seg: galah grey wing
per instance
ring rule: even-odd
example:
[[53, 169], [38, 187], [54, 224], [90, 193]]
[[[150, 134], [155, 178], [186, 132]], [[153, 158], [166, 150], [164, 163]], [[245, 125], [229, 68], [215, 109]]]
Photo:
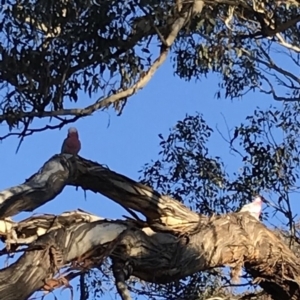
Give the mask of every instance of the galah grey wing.
[[67, 153], [67, 138], [66, 138], [63, 143], [61, 149], [61, 153]]

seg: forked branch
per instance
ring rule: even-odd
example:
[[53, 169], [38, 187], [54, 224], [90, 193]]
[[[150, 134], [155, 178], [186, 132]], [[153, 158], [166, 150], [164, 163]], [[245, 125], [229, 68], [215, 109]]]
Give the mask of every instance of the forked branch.
[[84, 212], [78, 212], [75, 219], [73, 212], [56, 217], [57, 222], [51, 223], [53, 216], [48, 218], [39, 216], [41, 220], [30, 218], [17, 224], [8, 223], [9, 230], [2, 237], [15, 246], [9, 251], [15, 251], [23, 242], [17, 233], [15, 241], [9, 234], [14, 229], [24, 235], [28, 241], [33, 241], [20, 259], [15, 263], [0, 272], [0, 298], [5, 300], [16, 299], [22, 300], [35, 291], [44, 287], [50, 289], [66, 284], [66, 279], [54, 277], [62, 267], [69, 267], [69, 272], [74, 272], [74, 263], [86, 270], [102, 263], [105, 258], [109, 256], [116, 262], [124, 263], [129, 271], [125, 274], [115, 273], [123, 298], [128, 296], [125, 283], [127, 276], [133, 275], [145, 281], [157, 283], [165, 283], [180, 279], [197, 272], [224, 266], [230, 266], [233, 279], [237, 280], [243, 267], [263, 289], [275, 299], [300, 299], [300, 263], [291, 250], [271, 231], [247, 213], [243, 212], [217, 216], [204, 217], [193, 212], [179, 202], [169, 197], [163, 196], [150, 188], [114, 172], [99, 164], [81, 158], [64, 155], [56, 155], [48, 161], [40, 171], [23, 184], [1, 192], [0, 197], [1, 201], [0, 212], [3, 225], [10, 221], [3, 219], [26, 209], [33, 209], [52, 199], [68, 184], [81, 186], [82, 188], [101, 193], [125, 207], [139, 211], [147, 217], [147, 223], [135, 222], [134, 220], [118, 221], [98, 220], [97, 216], [90, 216]]
[[90, 190], [104, 195], [123, 206], [141, 213], [147, 218], [152, 227], [159, 228], [164, 231], [177, 231], [182, 232], [184, 227], [186, 231], [191, 232], [195, 230], [202, 218], [206, 219], [205, 217], [201, 217], [179, 202], [175, 201], [169, 197], [161, 195], [149, 187], [142, 184], [138, 183], [99, 164], [79, 157], [74, 157], [66, 155], [55, 155], [47, 162], [43, 166], [40, 171], [32, 176], [24, 183], [18, 186], [0, 192], [0, 218], [10, 217], [23, 211], [31, 211], [51, 200], [59, 194], [66, 185], [70, 185], [79, 186], [86, 190]]

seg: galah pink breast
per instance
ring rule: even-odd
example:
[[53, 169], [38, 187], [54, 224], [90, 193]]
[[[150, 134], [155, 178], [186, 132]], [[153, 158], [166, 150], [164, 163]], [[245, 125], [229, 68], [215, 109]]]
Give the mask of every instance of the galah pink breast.
[[241, 212], [248, 212], [254, 217], [258, 220], [262, 210], [262, 197], [260, 196], [256, 196], [253, 201], [252, 203], [244, 205], [240, 211]]
[[64, 141], [61, 149], [61, 153], [76, 155], [78, 154], [81, 148], [81, 142], [80, 142], [77, 129], [74, 127], [72, 127], [68, 129], [68, 134], [67, 138]]

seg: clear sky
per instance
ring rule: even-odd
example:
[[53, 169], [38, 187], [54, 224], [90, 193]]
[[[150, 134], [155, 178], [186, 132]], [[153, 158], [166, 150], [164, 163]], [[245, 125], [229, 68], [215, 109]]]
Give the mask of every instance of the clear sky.
[[[197, 111], [202, 113], [208, 124], [215, 130], [216, 125], [226, 134], [227, 130], [225, 126], [224, 115], [230, 129], [241, 123], [258, 106], [262, 109], [268, 108], [272, 104], [280, 107], [281, 103], [276, 102], [269, 97], [258, 93], [245, 96], [242, 100], [216, 99], [214, 96], [217, 89], [217, 77], [212, 75], [200, 82], [192, 82], [188, 83], [173, 76], [173, 70], [168, 60], [156, 74], [145, 88], [129, 99], [122, 115], [118, 118], [114, 111], [97, 112], [92, 116], [78, 121], [75, 126], [78, 128], [82, 145], [80, 156], [108, 165], [110, 169], [134, 179], [138, 179], [138, 172], [144, 163], [156, 158], [159, 150], [159, 141], [158, 134], [167, 135], [171, 127], [179, 120], [183, 119], [186, 113], [193, 114]], [[34, 173], [53, 155], [59, 152], [68, 127], [61, 130], [42, 132], [26, 138], [17, 154], [15, 152], [19, 140], [14, 137], [9, 138], [0, 144], [0, 159], [1, 171], [0, 190], [22, 183], [27, 178]], [[67, 187], [58, 197], [35, 211], [39, 213], [50, 213], [59, 214], [65, 211], [81, 208], [103, 217], [112, 218], [120, 218], [122, 214], [127, 214], [120, 206], [100, 195], [88, 192], [86, 199], [82, 190], [76, 191], [74, 187]], [[239, 166], [235, 164], [234, 159], [219, 134], [216, 131], [211, 141], [211, 148], [212, 154], [221, 156], [229, 169], [236, 170]], [[59, 299], [70, 299], [69, 290], [55, 292]], [[6, 134], [6, 125], [0, 124], [0, 135]], [[32, 214], [22, 213], [13, 219], [19, 220]], [[84, 106], [90, 101], [85, 95], [79, 106]], [[293, 203], [294, 211], [300, 213], [300, 204]], [[107, 295], [102, 299], [112, 299], [116, 296], [112, 293]], [[76, 282], [72, 282], [75, 289], [76, 289]], [[50, 294], [47, 299], [52, 299]]]

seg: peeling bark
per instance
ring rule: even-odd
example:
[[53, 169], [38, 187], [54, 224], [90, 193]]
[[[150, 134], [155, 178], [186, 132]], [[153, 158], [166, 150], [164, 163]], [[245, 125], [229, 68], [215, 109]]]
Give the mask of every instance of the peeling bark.
[[[161, 195], [150, 188], [114, 172], [99, 164], [79, 157], [67, 157], [62, 155], [51, 158], [40, 171], [23, 184], [0, 193], [0, 214], [3, 219], [29, 208], [33, 209], [52, 199], [66, 184], [75, 185], [104, 195], [123, 206], [140, 212], [146, 216], [147, 222], [143, 223], [135, 220], [119, 221], [98, 220], [99, 217], [80, 211], [66, 213], [60, 216], [49, 215], [32, 217], [18, 223], [2, 220], [2, 238], [7, 241], [11, 241], [11, 232], [14, 231], [14, 242], [17, 246], [22, 244], [22, 238], [32, 242], [20, 259], [9, 267], [0, 271], [0, 300], [24, 299], [38, 289], [61, 286], [63, 281], [53, 285], [53, 278], [62, 267], [68, 266], [70, 272], [74, 272], [74, 265], [89, 268], [102, 263], [103, 259], [109, 256], [118, 264], [124, 264], [127, 273], [121, 273], [115, 268], [116, 280], [124, 299], [129, 297], [125, 282], [127, 276], [133, 275], [148, 282], [165, 283], [180, 279], [197, 272], [228, 265], [232, 270], [231, 275], [233, 280], [239, 280], [240, 271], [244, 267], [257, 283], [275, 299], [300, 299], [300, 261], [278, 236], [246, 212], [235, 213], [218, 216], [204, 217], [193, 212], [176, 200]], [[16, 284], [23, 286], [16, 292]], [[24, 274], [31, 274], [27, 280]], [[13, 280], [6, 282], [11, 275]]]
[[114, 241], [127, 227], [117, 222], [116, 223], [100, 221], [89, 223], [83, 223], [70, 226], [67, 228], [60, 228], [42, 236], [36, 242], [32, 243], [22, 256], [12, 265], [0, 271], [0, 299], [4, 300], [27, 299], [33, 293], [46, 285], [51, 286], [47, 281], [51, 279], [55, 282], [52, 278], [58, 272], [60, 268], [64, 267], [69, 263], [76, 260], [80, 262], [82, 257], [96, 248], [102, 246], [104, 252], [106, 248], [106, 244]]
[[35, 291], [40, 289], [44, 284], [43, 280], [52, 273], [51, 268], [50, 261], [46, 259], [42, 252], [37, 251], [33, 251], [25, 254], [15, 263], [4, 269], [0, 271], [0, 299], [7, 300], [26, 299]]
[[25, 244], [26, 245], [31, 243], [38, 239], [41, 236], [51, 231], [61, 228], [65, 228], [69, 226], [83, 222], [88, 223], [96, 221], [103, 220], [104, 219], [89, 213], [82, 210], [76, 210], [78, 211], [65, 212], [58, 216], [52, 214], [36, 215], [26, 219], [19, 222], [15, 222], [8, 220], [0, 220], [0, 237], [5, 240], [6, 243], [13, 244], [21, 245]]
[[56, 155], [47, 162], [44, 165], [39, 171], [28, 179], [22, 184], [3, 191], [0, 194], [0, 217], [1, 219], [12, 216], [22, 211], [31, 211], [53, 199], [59, 194], [60, 194], [67, 183], [75, 174], [76, 168], [76, 164], [71, 163], [73, 158], [67, 159], [68, 155], [62, 155], [58, 156]]
[[[184, 227], [189, 232], [196, 230], [200, 221], [208, 218], [199, 215], [189, 209], [181, 203], [167, 196], [163, 196], [149, 187], [136, 182], [105, 167], [97, 163], [78, 157], [70, 157], [66, 160], [66, 155], [56, 156], [49, 160], [38, 173], [35, 174], [23, 184], [17, 187], [14, 187], [0, 193], [0, 219], [11, 216], [24, 211], [32, 210], [51, 200], [68, 184], [82, 187], [83, 189], [102, 194], [123, 206], [137, 211], [146, 216], [152, 227], [165, 231], [178, 231], [182, 232]], [[49, 166], [53, 166], [52, 172]], [[65, 176], [62, 178], [62, 171]], [[59, 189], [57, 188], [59, 180]]]

